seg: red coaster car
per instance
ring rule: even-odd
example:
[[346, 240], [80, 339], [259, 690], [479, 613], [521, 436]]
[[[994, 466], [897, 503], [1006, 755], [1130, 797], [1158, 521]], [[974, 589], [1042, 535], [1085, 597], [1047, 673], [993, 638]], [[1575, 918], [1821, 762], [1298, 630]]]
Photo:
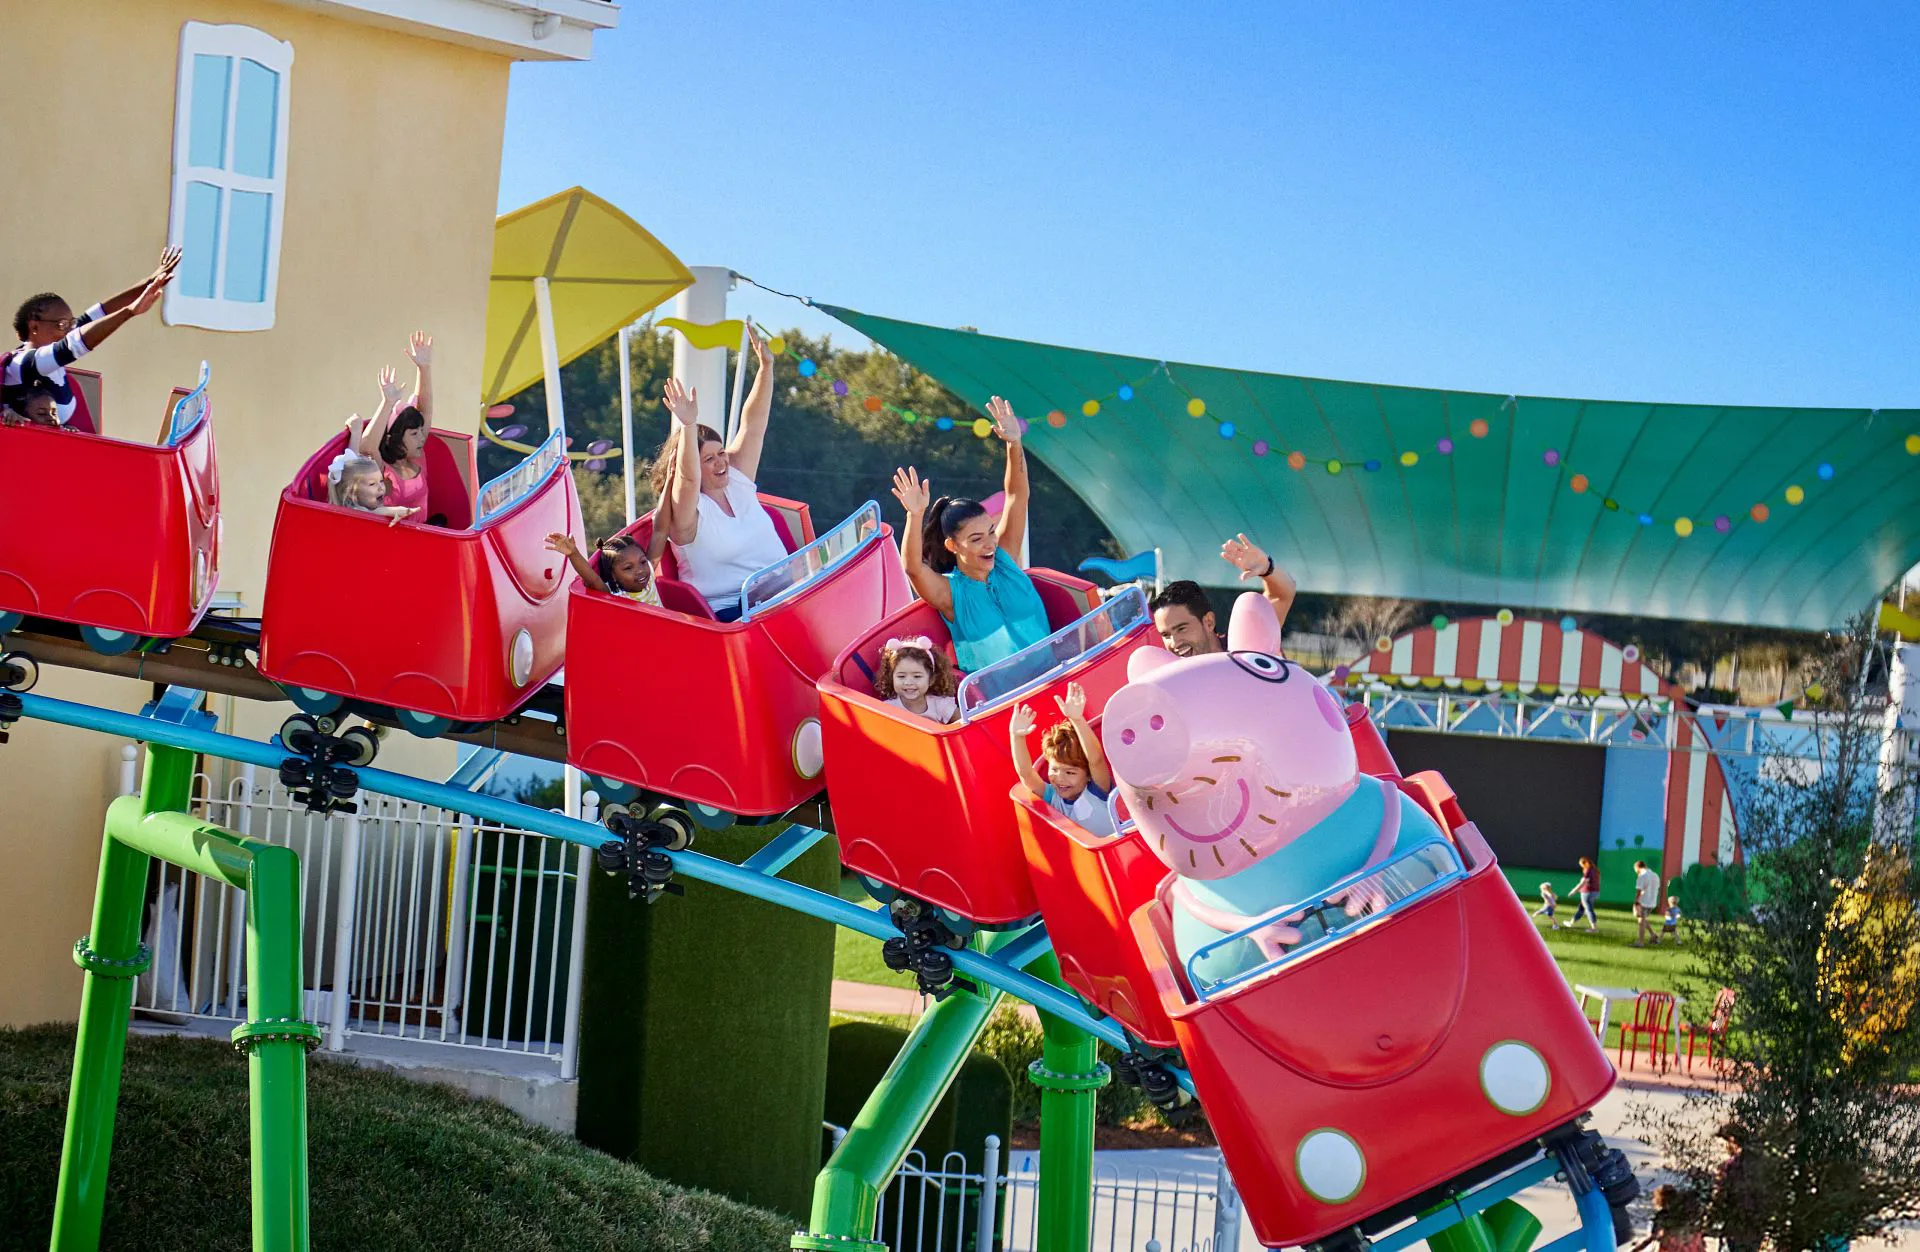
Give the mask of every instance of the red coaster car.
[[74, 624], [90, 647], [109, 655], [127, 652], [147, 640], [179, 638], [191, 634], [208, 608], [218, 579], [219, 493], [207, 369], [203, 363], [197, 387], [173, 391], [157, 446], [81, 432], [81, 421], [71, 430], [22, 425], [0, 427], [0, 456], [15, 469], [0, 502], [0, 634], [15, 628], [28, 615]]
[[[687, 803], [705, 824], [725, 824], [734, 815], [782, 815], [821, 789], [823, 764], [817, 683], [849, 641], [908, 602], [911, 595], [891, 533], [871, 501], [828, 532], [815, 539], [806, 506], [763, 494], [760, 498], [789, 548], [789, 556], [744, 580], [740, 621], [719, 623], [700, 594], [680, 580], [670, 547], [655, 574], [664, 609], [593, 591], [576, 581], [568, 600], [569, 672], [565, 695], [568, 760], [585, 772]], [[626, 531], [644, 545], [652, 538], [651, 516]]]
[[[1154, 899], [1157, 888], [1170, 871], [1146, 846], [1141, 835], [1128, 824], [1115, 837], [1093, 834], [1016, 784], [1010, 792], [1035, 896], [1067, 984], [1143, 1041], [1157, 1048], [1175, 1047], [1175, 1036], [1139, 947], [1127, 941], [1132, 913]], [[1124, 804], [1114, 806], [1116, 818], [1124, 814]]]
[[429, 524], [410, 520], [390, 526], [384, 517], [329, 505], [326, 474], [331, 461], [345, 448], [346, 432], [335, 435], [310, 458], [282, 494], [276, 517], [263, 610], [258, 668], [308, 713], [325, 714], [349, 699], [390, 709], [397, 723], [423, 736], [441, 733], [454, 724], [482, 724], [511, 715], [561, 667], [565, 643], [564, 558], [545, 549], [545, 535], [565, 531], [584, 543], [584, 529], [572, 476], [558, 438], [550, 438], [520, 464], [475, 492], [472, 436], [434, 428], [426, 446]]
[[[1128, 933], [1134, 912], [1154, 899], [1169, 870], [1134, 829], [1123, 800], [1116, 791], [1109, 806], [1117, 836], [1096, 835], [1031, 795], [1018, 783], [1010, 791], [1035, 894], [1066, 983], [1153, 1048], [1176, 1047], [1173, 1030], [1139, 945], [1114, 940]], [[1403, 781], [1364, 705], [1347, 705], [1347, 717], [1362, 771], [1393, 780], [1428, 808], [1444, 828], [1449, 820], [1427, 788], [1446, 785], [1431, 773]]]
[[961, 722], [943, 727], [875, 697], [872, 676], [886, 639], [923, 634], [951, 658], [950, 632], [936, 609], [919, 600], [879, 624], [845, 650], [820, 686], [826, 754], [842, 784], [831, 794], [842, 863], [868, 879], [981, 926], [1006, 926], [1039, 913], [1013, 808], [1006, 798], [1017, 776], [1009, 754], [1009, 721], [1018, 703], [1032, 703], [1043, 724], [1058, 717], [1052, 701], [1076, 680], [1087, 692], [1089, 716], [1097, 716], [1110, 695], [1126, 682], [1126, 658], [1140, 646], [1159, 646], [1141, 591], [1134, 587], [1102, 605], [1092, 584], [1050, 570], [1029, 570], [1056, 633], [1003, 661], [963, 677], [960, 687]]
[[[1523, 1148], [1593, 1107], [1614, 1084], [1614, 1072], [1536, 930], [1476, 828], [1465, 821], [1444, 782], [1429, 772], [1400, 785], [1447, 819], [1448, 839], [1435, 838], [1313, 899], [1277, 908], [1268, 918], [1332, 917], [1322, 932], [1260, 967], [1211, 986], [1198, 986], [1178, 964], [1165, 903], [1149, 902], [1132, 915], [1133, 934], [1262, 1245], [1309, 1245]], [[1377, 893], [1378, 911], [1353, 920], [1331, 898], [1352, 887]]]

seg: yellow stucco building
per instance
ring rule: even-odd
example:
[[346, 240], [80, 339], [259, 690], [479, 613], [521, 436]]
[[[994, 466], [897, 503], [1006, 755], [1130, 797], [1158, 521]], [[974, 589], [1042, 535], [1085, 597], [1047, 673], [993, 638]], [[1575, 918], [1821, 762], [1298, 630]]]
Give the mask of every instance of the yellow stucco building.
[[[222, 492], [221, 603], [258, 614], [278, 493], [308, 454], [353, 412], [373, 409], [378, 365], [404, 366], [407, 333], [423, 328], [435, 335], [435, 407], [442, 425], [470, 429], [478, 413], [486, 306], [510, 64], [516, 60], [584, 60], [595, 32], [615, 25], [619, 9], [604, 0], [99, 0], [60, 6], [57, 18], [30, 0], [5, 0], [0, 9], [15, 32], [57, 23], [59, 58], [82, 82], [105, 88], [106, 112], [95, 109], [35, 176], [0, 179], [0, 301], [8, 313], [32, 292], [57, 290], [79, 309], [143, 276], [169, 241], [188, 254], [161, 310], [135, 322], [84, 363], [104, 374], [103, 427], [113, 435], [152, 438], [174, 384], [191, 384], [201, 360], [209, 361]], [[0, 886], [0, 1025], [74, 1018], [80, 984], [68, 951], [88, 924], [104, 807], [117, 788], [121, 745], [103, 736], [42, 723], [21, 723], [0, 753], [0, 833], [8, 852]], [[153, 693], [133, 680], [54, 670], [38, 686], [41, 693], [133, 712]], [[392, 741], [381, 762], [420, 773], [452, 769], [452, 745]], [[261, 737], [291, 709], [215, 700], [225, 727]], [[343, 569], [313, 571], [355, 597], [370, 593]]]

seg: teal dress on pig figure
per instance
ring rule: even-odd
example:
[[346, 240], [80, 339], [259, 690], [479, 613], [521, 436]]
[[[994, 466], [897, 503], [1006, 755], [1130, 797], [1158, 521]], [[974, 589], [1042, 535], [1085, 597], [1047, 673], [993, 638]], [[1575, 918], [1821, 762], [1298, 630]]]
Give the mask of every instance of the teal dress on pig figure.
[[[1201, 905], [1248, 918], [1248, 923], [1266, 913], [1314, 894], [1363, 869], [1375, 852], [1389, 800], [1400, 806], [1398, 836], [1383, 862], [1443, 833], [1435, 822], [1417, 803], [1397, 788], [1364, 775], [1354, 793], [1328, 817], [1284, 847], [1228, 877], [1209, 880], [1182, 878], [1180, 883]], [[1214, 950], [1194, 968], [1201, 978], [1213, 983], [1255, 968], [1267, 960], [1252, 939], [1244, 939]], [[1230, 934], [1194, 917], [1175, 894], [1170, 902], [1174, 943], [1183, 968], [1198, 950]]]

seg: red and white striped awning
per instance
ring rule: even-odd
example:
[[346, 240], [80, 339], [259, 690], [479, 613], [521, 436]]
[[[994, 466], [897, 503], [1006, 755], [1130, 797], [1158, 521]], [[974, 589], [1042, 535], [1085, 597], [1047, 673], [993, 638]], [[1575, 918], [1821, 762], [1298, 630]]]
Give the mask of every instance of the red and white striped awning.
[[1576, 692], [1589, 696], [1670, 697], [1672, 685], [1638, 658], [1637, 649], [1624, 648], [1592, 633], [1545, 620], [1478, 617], [1441, 626], [1423, 625], [1385, 643], [1349, 665], [1348, 683], [1377, 679], [1406, 685], [1551, 694]]

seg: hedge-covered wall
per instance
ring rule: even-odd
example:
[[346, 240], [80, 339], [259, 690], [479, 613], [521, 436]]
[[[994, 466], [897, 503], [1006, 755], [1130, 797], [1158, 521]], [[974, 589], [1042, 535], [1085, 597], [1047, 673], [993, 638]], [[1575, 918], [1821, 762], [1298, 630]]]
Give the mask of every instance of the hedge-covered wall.
[[[597, 874], [590, 889], [583, 993], [577, 1135], [582, 1142], [637, 1164], [660, 1178], [713, 1191], [805, 1221], [817, 1168], [826, 1083], [834, 930], [831, 924], [728, 891], [683, 879], [687, 894], [648, 906], [627, 899], [624, 881]], [[781, 829], [764, 826], [700, 832], [696, 849], [738, 864]], [[838, 882], [837, 849], [831, 839], [822, 841], [783, 872], [782, 877], [832, 894]]]

